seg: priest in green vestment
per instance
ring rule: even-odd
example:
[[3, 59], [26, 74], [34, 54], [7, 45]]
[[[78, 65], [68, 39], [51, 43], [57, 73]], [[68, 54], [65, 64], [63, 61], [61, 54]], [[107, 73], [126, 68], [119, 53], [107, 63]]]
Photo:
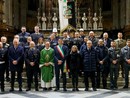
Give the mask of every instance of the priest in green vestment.
[[50, 42], [47, 41], [45, 44], [45, 48], [41, 51], [40, 56], [40, 61], [41, 75], [41, 87], [43, 87], [43, 90], [51, 90], [51, 83], [54, 76], [54, 67], [53, 69], [54, 65], [54, 51], [50, 46]]

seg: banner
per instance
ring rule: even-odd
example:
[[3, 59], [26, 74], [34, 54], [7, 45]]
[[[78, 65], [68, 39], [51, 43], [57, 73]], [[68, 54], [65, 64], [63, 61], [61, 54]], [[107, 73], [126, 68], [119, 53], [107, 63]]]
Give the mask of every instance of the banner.
[[60, 30], [64, 29], [67, 25], [68, 27], [68, 19], [66, 18], [65, 17], [67, 6], [67, 0], [59, 0], [59, 11], [60, 25]]
[[69, 25], [70, 25], [76, 28], [76, 24], [75, 11], [75, 0], [59, 0], [59, 11], [60, 25], [60, 31], [61, 31], [66, 27]]

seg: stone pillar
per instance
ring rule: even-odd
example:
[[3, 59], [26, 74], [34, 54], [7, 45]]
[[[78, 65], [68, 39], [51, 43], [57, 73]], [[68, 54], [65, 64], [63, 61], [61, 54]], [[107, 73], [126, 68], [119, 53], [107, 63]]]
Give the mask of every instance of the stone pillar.
[[27, 12], [27, 2], [26, 4], [27, 0], [21, 0], [20, 7], [21, 7], [20, 10], [21, 10], [20, 13], [20, 26], [26, 26], [26, 22]]
[[[19, 0], [13, 0], [13, 23], [14, 27], [18, 29], [20, 24], [19, 25], [20, 21], [19, 23], [20, 17], [19, 19], [20, 11], [20, 7], [19, 9], [20, 5]], [[21, 0], [21, 1], [22, 1], [23, 0]]]
[[130, 0], [126, 0], [126, 25], [130, 25]]
[[126, 23], [126, 6], [125, 8], [126, 4], [126, 0], [121, 0], [120, 3], [120, 24], [121, 28], [125, 28], [124, 27]]
[[118, 0], [112, 0], [113, 8], [113, 29], [118, 29], [119, 27], [119, 7]]

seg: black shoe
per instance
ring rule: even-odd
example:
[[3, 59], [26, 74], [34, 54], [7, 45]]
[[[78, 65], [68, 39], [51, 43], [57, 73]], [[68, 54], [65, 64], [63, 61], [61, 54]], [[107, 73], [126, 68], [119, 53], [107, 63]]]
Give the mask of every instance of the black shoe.
[[60, 89], [58, 88], [57, 88], [53, 91], [58, 91]]
[[128, 88], [129, 87], [125, 85], [123, 88], [124, 89]]
[[90, 89], [86, 88], [85, 87], [85, 91], [88, 91]]
[[35, 91], [39, 91], [39, 89], [37, 88], [35, 88]]
[[10, 77], [6, 78], [6, 82], [10, 82], [10, 78], [8, 78]]
[[67, 89], [65, 88], [63, 88], [63, 91], [67, 91]]
[[22, 88], [19, 88], [20, 93], [22, 90]]
[[32, 89], [28, 88], [27, 87], [26, 91], [30, 91]]
[[113, 90], [115, 88], [112, 86], [109, 88]]
[[13, 92], [15, 90], [12, 88], [8, 91]]
[[73, 88], [72, 91], [75, 91], [75, 88]]
[[44, 86], [43, 91], [47, 91], [47, 87], [46, 89]]
[[46, 90], [51, 91], [52, 89], [52, 87], [50, 87]]
[[95, 88], [93, 88], [93, 91], [97, 91], [97, 89]]
[[76, 87], [76, 91], [79, 91], [78, 87], [77, 89]]
[[6, 90], [2, 89], [1, 88], [1, 92], [4, 92]]

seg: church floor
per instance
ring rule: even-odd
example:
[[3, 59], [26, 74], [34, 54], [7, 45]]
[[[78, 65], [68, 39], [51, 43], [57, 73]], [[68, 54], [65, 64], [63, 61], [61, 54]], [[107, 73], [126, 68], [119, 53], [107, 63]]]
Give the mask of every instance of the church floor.
[[98, 89], [97, 91], [92, 91], [91, 89], [88, 91], [84, 91], [84, 89], [82, 88], [78, 89], [81, 91], [77, 92], [72, 92], [71, 89], [67, 89], [69, 90], [67, 92], [63, 92], [62, 89], [59, 91], [58, 92], [52, 91], [45, 92], [45, 91], [43, 92], [41, 88], [40, 91], [37, 92], [33, 90], [28, 92], [26, 92], [24, 88], [23, 92], [19, 92], [17, 88], [16, 88], [14, 92], [12, 93], [11, 94], [8, 90], [4, 93], [0, 93], [0, 98], [130, 98], [130, 90], [128, 89], [111, 90], [102, 89]]

